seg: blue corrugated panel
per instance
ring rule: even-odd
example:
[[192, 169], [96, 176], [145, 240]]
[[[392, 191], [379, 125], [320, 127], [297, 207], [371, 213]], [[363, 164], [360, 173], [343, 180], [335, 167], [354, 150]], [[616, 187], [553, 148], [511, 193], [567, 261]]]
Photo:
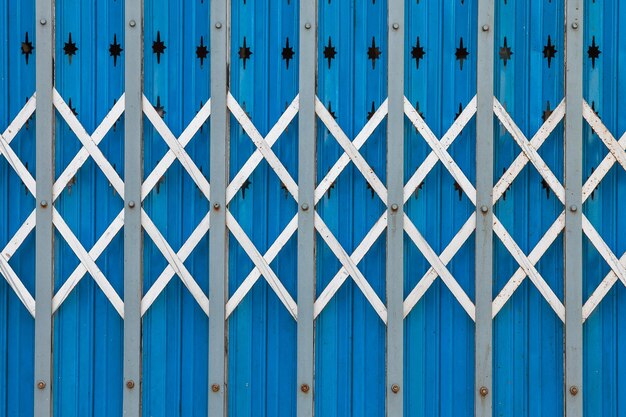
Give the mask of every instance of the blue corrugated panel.
[[[374, 112], [387, 98], [387, 1], [319, 1], [318, 84], [318, 97], [350, 139], [354, 139]], [[315, 405], [316, 414], [323, 416], [344, 416], [348, 415], [371, 416], [383, 415], [385, 408], [385, 325], [352, 279], [348, 277], [317, 319], [315, 374], [316, 378]], [[351, 254], [385, 210], [385, 205], [351, 162], [340, 175], [317, 206], [320, 215], [347, 253]], [[385, 301], [385, 234], [383, 233], [376, 241], [364, 259], [357, 265], [380, 299]], [[386, 124], [384, 120], [359, 151], [382, 182], [386, 183]], [[343, 150], [318, 117], [318, 182], [324, 177], [342, 154]], [[324, 290], [342, 266], [329, 247], [318, 235], [317, 244], [317, 297]]]
[[[556, 416], [563, 414], [563, 324], [530, 280], [526, 278], [496, 317], [494, 323], [494, 416]], [[495, 95], [527, 138], [531, 138], [564, 97], [564, 53], [563, 30], [564, 4], [562, 0], [546, 1], [510, 1], [496, 2], [495, 65]], [[563, 210], [563, 206], [530, 162], [521, 172], [495, 207], [495, 214], [525, 254], [529, 254]], [[560, 234], [536, 266], [539, 272], [559, 299], [563, 302], [563, 240]], [[496, 182], [520, 153], [520, 148], [501, 124], [496, 123], [494, 150], [494, 178]], [[563, 183], [563, 123], [560, 123], [540, 148], [539, 154], [558, 179]], [[519, 266], [498, 238], [494, 236], [494, 297], [499, 293]]]
[[[622, 2], [607, 0], [585, 1], [584, 70], [584, 98], [601, 119], [611, 134], [618, 140], [626, 129], [626, 121], [624, 117], [626, 77], [625, 66], [626, 29], [623, 23], [626, 18], [626, 8]], [[586, 322], [584, 326], [584, 392], [585, 415], [603, 417], [624, 415], [626, 411], [626, 361], [624, 336], [626, 332], [626, 310], [624, 285], [618, 280]], [[626, 244], [624, 211], [626, 200], [626, 170], [616, 162], [584, 205], [584, 213], [618, 259], [626, 252]], [[584, 283], [583, 297], [586, 302], [611, 269], [588, 239], [584, 238]], [[583, 149], [583, 176], [585, 180], [594, 172], [609, 152], [597, 134], [585, 123]]]
[[[477, 0], [448, 2], [406, 2], [407, 27], [405, 45], [405, 95], [438, 139], [443, 136], [476, 94], [476, 62], [477, 46], [475, 30], [477, 11]], [[441, 279], [437, 278], [408, 316], [405, 323], [405, 415], [410, 416], [472, 416], [473, 412], [474, 325], [471, 319]], [[443, 251], [474, 211], [474, 206], [442, 164], [438, 163], [422, 182], [406, 204], [407, 215], [437, 254]], [[449, 263], [448, 268], [470, 299], [474, 300], [474, 235], [472, 234]], [[471, 182], [475, 181], [475, 123], [473, 118], [454, 141], [448, 151]], [[405, 183], [412, 176], [432, 150], [410, 121], [406, 118], [405, 143]], [[430, 266], [413, 242], [405, 234], [405, 298], [411, 292]]]
[[[174, 276], [144, 316], [143, 343], [143, 412], [145, 416], [203, 416], [207, 414], [208, 318], [177, 275]], [[178, 137], [209, 98], [210, 56], [203, 47], [209, 48], [209, 1], [175, 2], [164, 0], [146, 0], [145, 5], [144, 65], [145, 75], [145, 95], [161, 115], [172, 133]], [[145, 210], [174, 251], [178, 251], [208, 211], [209, 203], [179, 162], [175, 161], [143, 203]], [[149, 175], [168, 150], [167, 144], [146, 117], [144, 128], [144, 178]], [[167, 266], [166, 260], [148, 235], [144, 232], [144, 295]], [[204, 292], [208, 294], [208, 235], [205, 235], [184, 264]], [[206, 177], [209, 172], [209, 127], [207, 122], [184, 149]]]
[[[0, 359], [0, 417], [33, 415], [33, 408], [34, 320], [2, 276], [0, 276]], [[35, 39], [34, 0], [16, 2], [8, 0], [0, 2], [0, 27], [2, 31], [0, 38], [0, 133], [5, 130], [35, 91], [35, 56], [34, 51]], [[34, 208], [34, 200], [4, 156], [0, 156], [0, 250], [4, 249]], [[34, 261], [35, 239], [32, 231], [9, 263], [30, 293], [35, 296]], [[26, 165], [31, 174], [35, 175], [35, 125], [33, 117], [13, 140], [10, 146]]]
[[[54, 318], [54, 408], [56, 416], [109, 416], [122, 415], [122, 319], [90, 275], [86, 274], [61, 306]], [[56, 3], [56, 88], [89, 134], [93, 132], [123, 93], [123, 54], [115, 60], [108, 51], [113, 42], [123, 43], [123, 4], [109, 1], [85, 2], [74, 0]], [[123, 202], [91, 157], [75, 175], [58, 199], [55, 206], [71, 230], [88, 252], [122, 209]], [[60, 175], [83, 146], [64, 119], [57, 112], [56, 127], [56, 177]], [[118, 294], [123, 298], [122, 249], [122, 233], [118, 233], [96, 263]], [[55, 235], [55, 292], [58, 291], [79, 264], [73, 249], [57, 231]], [[99, 147], [119, 174], [123, 175], [123, 123], [119, 122], [104, 138]]]
[[[295, 416], [296, 388], [296, 322], [262, 276], [229, 317], [229, 415], [236, 417], [251, 416]], [[239, 0], [232, 2], [231, 62], [230, 71], [231, 92], [263, 137], [269, 132], [298, 93], [298, 34], [299, 4], [297, 0], [267, 1]], [[265, 253], [297, 213], [296, 202], [267, 162], [263, 159], [230, 203], [229, 210], [261, 254]], [[296, 251], [297, 233], [294, 233], [270, 265], [292, 298], [296, 299], [297, 275]], [[232, 232], [229, 238], [229, 296], [233, 296], [237, 289], [254, 269], [254, 265]], [[231, 116], [230, 143], [230, 180], [235, 177], [256, 148], [237, 120]], [[298, 128], [296, 118], [271, 148], [292, 177], [297, 182]]]

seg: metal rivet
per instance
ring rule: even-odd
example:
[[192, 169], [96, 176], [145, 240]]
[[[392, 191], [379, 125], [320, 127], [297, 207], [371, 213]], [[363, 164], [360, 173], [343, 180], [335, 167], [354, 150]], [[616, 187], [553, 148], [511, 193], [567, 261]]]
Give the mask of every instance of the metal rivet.
[[304, 202], [301, 207], [303, 211], [308, 211], [309, 209], [309, 205], [305, 203]]
[[576, 28], [577, 30], [579, 26], [577, 22], [573, 22], [575, 23], [572, 23], [572, 29], [576, 30]]
[[306, 22], [308, 23], [304, 23], [306, 24], [304, 25], [305, 29], [309, 30], [312, 27], [310, 23]]
[[579, 390], [577, 386], [571, 386], [569, 390], [571, 395], [574, 396], [576, 396], [578, 394]]
[[133, 201], [129, 201], [128, 205], [130, 208], [134, 208], [135, 206], [135, 202]]
[[486, 24], [482, 26], [482, 31], [484, 32], [488, 32], [489, 30], [489, 25]]
[[578, 209], [576, 205], [571, 205], [570, 207], [570, 211], [573, 212], [577, 212]]
[[126, 387], [129, 389], [133, 389], [135, 386], [135, 384], [133, 380], [128, 380], [126, 384]]
[[392, 23], [394, 24], [392, 26], [394, 30], [398, 30], [399, 28], [400, 27], [398, 23]]
[[393, 212], [397, 212], [399, 208], [398, 204], [395, 204], [395, 203], [391, 205], [391, 209]]
[[215, 210], [219, 210], [221, 206], [220, 207], [220, 203], [215, 203], [214, 202], [213, 207]]
[[46, 385], [46, 383], [45, 382], [40, 380], [40, 381], [37, 382], [37, 388], [41, 390], [45, 389]]
[[397, 394], [400, 390], [400, 388], [398, 384], [393, 384], [391, 387], [391, 391], [395, 394]]
[[486, 205], [482, 205], [480, 208], [480, 209], [482, 213], [486, 213], [490, 210], [489, 209]]
[[47, 24], [47, 20], [43, 18], [40, 20], [40, 23], [42, 26]]
[[135, 27], [136, 25], [136, 21], [134, 20], [130, 20], [129, 22], [129, 26], [131, 27]]
[[310, 386], [307, 384], [302, 384], [300, 388], [303, 393], [308, 393], [310, 389]]
[[212, 392], [216, 393], [220, 391], [220, 385], [218, 384], [212, 384], [211, 388]]
[[40, 203], [41, 207], [46, 208], [48, 206], [48, 202], [46, 200], [42, 200]]
[[222, 25], [220, 22], [217, 22], [215, 25], [215, 26], [217, 29], [221, 29]]
[[488, 394], [489, 390], [484, 386], [482, 386], [479, 390], [479, 392], [482, 397], [486, 397]]

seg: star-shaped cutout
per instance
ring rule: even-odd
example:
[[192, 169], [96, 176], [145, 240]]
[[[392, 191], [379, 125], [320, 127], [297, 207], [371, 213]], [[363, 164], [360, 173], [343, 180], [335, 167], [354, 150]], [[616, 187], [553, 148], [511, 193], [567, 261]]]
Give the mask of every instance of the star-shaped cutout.
[[160, 96], [158, 96], [157, 99], [157, 104], [155, 108], [155, 110], [159, 116], [163, 119], [166, 113], [164, 106], [161, 105]]
[[156, 54], [157, 58], [157, 63], [160, 64], [160, 58], [167, 48], [164, 42], [161, 40], [160, 31], [157, 31], [157, 37], [155, 41], [153, 41], [152, 48], [153, 53]]
[[32, 42], [30, 42], [28, 32], [26, 32], [24, 41], [21, 44], [21, 52], [25, 57], [26, 65], [29, 61], [29, 57], [32, 53], [34, 48]]
[[374, 70], [376, 61], [381, 55], [380, 47], [376, 46], [375, 37], [372, 37], [372, 41], [371, 45], [368, 49], [367, 53], [368, 57], [372, 62], [372, 67]]
[[332, 104], [329, 100], [328, 111], [333, 118], [334, 120], [335, 118], [336, 121], [337, 117], [335, 113], [332, 109]]
[[419, 64], [421, 59], [423, 59], [425, 55], [425, 51], [423, 47], [420, 44], [420, 39], [421, 38], [417, 37], [415, 46], [412, 47], [411, 54], [412, 58], [415, 60], [416, 64], [416, 68], [419, 69]]
[[293, 58], [295, 54], [294, 49], [290, 46], [289, 42], [289, 38], [287, 36], [286, 40], [286, 43], [282, 50], [282, 59], [285, 60], [287, 70], [289, 67], [289, 63], [292, 58], [293, 60]]
[[327, 46], [324, 47], [324, 49], [323, 54], [325, 59], [327, 59], [328, 63], [328, 67], [330, 70], [331, 65], [331, 61], [336, 57], [337, 52], [335, 46], [332, 45], [332, 42], [331, 37], [329, 37]]
[[114, 66], [116, 66], [118, 57], [120, 57], [121, 53], [123, 50], [120, 45], [117, 41], [116, 34], [114, 34], [114, 40], [112, 44], [110, 44], [109, 49], [110, 56], [112, 56], [114, 61]]
[[551, 40], [551, 36], [549, 34], [547, 42], [543, 49], [543, 55], [547, 60], [549, 69], [551, 66], [551, 61], [555, 56], [558, 51], [556, 49]]
[[597, 58], [598, 59], [601, 53], [601, 52], [598, 45], [597, 45], [595, 40], [595, 36], [593, 36], [592, 39], [592, 43], [589, 47], [587, 53], [588, 53], [588, 57], [592, 60], [592, 68], [595, 68], [595, 63]]
[[544, 123], [546, 122], [553, 112], [552, 108], [551, 110], [550, 102], [548, 100], [546, 108], [543, 112], [542, 115], [542, 119]]
[[64, 49], [63, 47], [64, 52], [68, 57], [69, 62], [71, 65], [72, 61], [72, 57], [77, 54], [78, 48], [76, 45], [77, 44], [73, 42], [71, 33], [70, 31], [68, 42], [64, 42]]
[[367, 114], [367, 121], [368, 121], [372, 118], [376, 111], [375, 104], [375, 103], [373, 100], [371, 104], [371, 109]]
[[240, 47], [238, 53], [239, 58], [243, 61], [243, 67], [245, 70], [247, 60], [250, 59], [251, 55], [253, 54], [251, 50], [247, 45], [247, 40], [245, 36], [243, 39], [243, 46]]
[[425, 120], [426, 119], [424, 114], [420, 109], [420, 103], [418, 102], [416, 102], [415, 109], [424, 122]]
[[462, 103], [459, 103], [458, 111], [455, 115], [454, 119], [455, 121], [459, 118], [463, 111], [463, 108]]
[[204, 60], [207, 58], [209, 52], [207, 47], [204, 43], [203, 38], [203, 36], [201, 36], [200, 44], [196, 47], [196, 55], [199, 60], [200, 58], [200, 63], [202, 68]]
[[460, 68], [462, 71], [463, 67], [464, 60], [466, 60], [469, 55], [469, 53], [466, 47], [464, 47], [463, 40], [461, 36], [459, 47], [456, 48], [455, 56], [457, 60], [459, 60], [460, 64]]
[[242, 198], [245, 199], [245, 195], [246, 191], [250, 186], [253, 183], [248, 179], [247, 178], [241, 186]]
[[510, 60], [513, 53], [511, 49], [508, 45], [507, 37], [504, 37], [504, 41], [503, 46], [500, 48], [499, 55], [500, 58], [503, 62], [505, 68], [509, 59]]
[[78, 116], [78, 113], [76, 109], [72, 104], [72, 99], [70, 98], [69, 97], [68, 106], [73, 114], [75, 115], [73, 116]]

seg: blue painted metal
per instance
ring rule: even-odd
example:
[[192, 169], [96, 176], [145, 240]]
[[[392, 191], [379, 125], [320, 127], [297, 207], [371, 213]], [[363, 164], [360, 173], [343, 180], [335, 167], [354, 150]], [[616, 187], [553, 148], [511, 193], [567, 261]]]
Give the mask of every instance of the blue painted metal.
[[[33, 415], [34, 344], [34, 320], [3, 277], [0, 281], [0, 359], [0, 417]], [[4, 131], [35, 91], [35, 56], [34, 49], [27, 59], [20, 48], [27, 39], [35, 46], [35, 0], [15, 2], [2, 0], [0, 4], [0, 25], [2, 32], [0, 36], [0, 133]], [[0, 245], [3, 249], [35, 207], [35, 201], [4, 157], [0, 157]], [[35, 235], [33, 231], [9, 262], [34, 298], [35, 292], [35, 265], [33, 261], [35, 249]], [[12, 142], [11, 147], [27, 165], [31, 174], [35, 175], [35, 122], [32, 118], [28, 124], [28, 129], [22, 129]]]
[[[563, 324], [530, 280], [526, 279], [496, 317], [494, 324], [494, 415], [517, 415], [554, 416], [563, 414]], [[495, 20], [495, 96], [505, 107], [524, 134], [530, 139], [543, 123], [542, 116], [547, 107], [554, 109], [564, 97], [564, 35], [563, 30], [564, 0], [555, 0], [551, 2], [535, 1], [526, 2], [520, 1], [497, 2]], [[554, 195], [542, 186], [542, 178], [532, 165], [528, 164], [511, 185], [505, 196], [495, 205], [495, 214], [527, 255], [563, 210], [563, 206]], [[537, 265], [537, 269], [563, 303], [563, 238], [561, 234]], [[497, 180], [520, 152], [520, 148], [499, 123], [495, 129], [494, 158], [494, 176]], [[540, 149], [539, 153], [559, 180], [563, 184], [563, 124], [561, 123]], [[494, 297], [499, 293], [518, 266], [499, 239], [494, 239]], [[556, 50], [556, 54], [549, 64], [543, 53], [549, 37]], [[505, 39], [513, 54], [506, 63], [499, 55]]]
[[[175, 275], [163, 292], [143, 317], [143, 415], [148, 416], [206, 416], [208, 401], [208, 318], [182, 283]], [[173, 2], [165, 0], [146, 0], [145, 4], [144, 35], [144, 93], [153, 106], [160, 106], [166, 123], [175, 136], [179, 136], [209, 97], [209, 81], [210, 68], [208, 56], [202, 61], [196, 56], [196, 47], [209, 44], [209, 1]], [[176, 252], [209, 210], [209, 203], [180, 164], [176, 160], [144, 202], [144, 209]], [[144, 124], [144, 177], [149, 175], [168, 149], [166, 144], [146, 118]], [[148, 235], [144, 233], [144, 295], [168, 264]], [[184, 264], [206, 294], [208, 292], [208, 234], [201, 241]], [[209, 172], [209, 127], [207, 123], [186, 147], [188, 154], [207, 177]], [[154, 54], [153, 44], [160, 40], [165, 44], [164, 54]]]
[[[583, 97], [600, 116], [604, 124], [615, 138], [619, 139], [626, 129], [626, 119], [624, 115], [625, 97], [624, 44], [626, 30], [621, 23], [626, 17], [626, 7], [618, 1], [597, 0], [585, 1], [584, 68]], [[625, 383], [626, 367], [625, 344], [623, 338], [626, 331], [624, 316], [626, 290], [619, 280], [584, 324], [584, 413], [588, 416], [611, 416], [623, 414], [626, 407], [626, 387]], [[624, 235], [624, 208], [626, 192], [626, 171], [617, 163], [609, 172], [585, 204], [583, 212], [619, 259], [626, 250], [626, 239]], [[584, 257], [583, 281], [583, 299], [586, 301], [609, 271], [608, 266], [587, 238], [583, 238]], [[586, 180], [608, 152], [606, 146], [585, 122], [583, 141], [583, 179]], [[600, 52], [597, 59], [592, 59], [594, 44]]]

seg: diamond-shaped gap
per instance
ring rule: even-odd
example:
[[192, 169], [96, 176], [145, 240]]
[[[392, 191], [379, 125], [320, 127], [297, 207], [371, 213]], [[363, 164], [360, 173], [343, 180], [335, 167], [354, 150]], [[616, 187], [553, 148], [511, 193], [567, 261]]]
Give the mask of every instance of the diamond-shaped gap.
[[[586, 303], [602, 282], [611, 269], [605, 260], [587, 236], [583, 232], [583, 304]], [[613, 286], [614, 287], [619, 287], [624, 286], [620, 280], [618, 278]], [[596, 308], [602, 306], [603, 302], [602, 300]], [[621, 257], [621, 254], [616, 254], [618, 258]]]
[[[424, 256], [417, 247], [411, 240], [406, 231], [404, 234], [404, 300], [406, 300], [409, 295], [422, 279], [424, 275], [429, 269], [430, 265]], [[414, 306], [412, 310], [418, 307]], [[404, 212], [408, 214], [408, 210]]]
[[[35, 208], [35, 199], [25, 184], [17, 173], [8, 163], [6, 158], [2, 155], [0, 158], [0, 182], [3, 186], [0, 191], [4, 197], [2, 206], [0, 206], [0, 215], [3, 220], [0, 229], [0, 250], [4, 249], [5, 245], [12, 239], [14, 235]], [[23, 163], [34, 178], [34, 169], [34, 165]]]
[[[11, 267], [33, 298], [35, 297], [35, 262], [32, 260], [36, 258], [35, 251], [35, 234], [33, 230], [25, 239], [8, 262]], [[13, 290], [8, 285], [4, 276], [0, 276], [0, 285], [6, 284], [8, 289], [16, 296]]]

